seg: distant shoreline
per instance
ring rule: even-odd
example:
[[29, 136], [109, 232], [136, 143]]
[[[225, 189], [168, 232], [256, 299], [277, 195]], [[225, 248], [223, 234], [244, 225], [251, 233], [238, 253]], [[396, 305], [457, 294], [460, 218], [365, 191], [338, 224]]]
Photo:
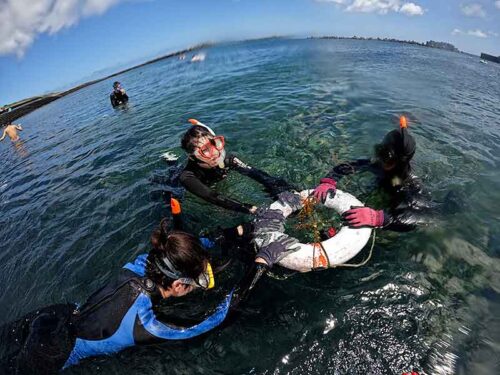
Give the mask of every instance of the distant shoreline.
[[195, 51], [213, 45], [210, 43], [202, 43], [188, 48], [161, 56], [145, 62], [119, 71], [101, 78], [89, 81], [64, 91], [46, 94], [25, 99], [6, 105], [7, 108], [11, 108], [11, 110], [0, 114], [0, 125], [2, 125], [15, 120], [30, 113], [39, 108], [51, 102], [61, 98], [79, 90], [89, 86], [130, 71], [159, 61]]
[[[51, 93], [20, 100], [14, 103], [4, 106], [12, 109], [8, 112], [0, 113], [0, 125], [13, 121], [49, 103], [86, 87], [144, 66], [163, 60], [198, 50], [215, 45], [217, 43], [202, 43], [191, 47], [164, 55], [134, 66], [119, 71], [101, 78], [89, 81], [64, 91]], [[442, 42], [429, 41], [425, 43], [387, 38], [363, 37], [351, 36], [353, 37], [329, 36], [312, 36], [303, 38], [296, 38], [306, 40], [312, 39], [335, 40], [356, 40], [379, 41], [415, 45], [430, 48], [441, 49], [477, 57], [477, 56], [459, 50], [451, 44]], [[243, 40], [239, 42], [261, 41], [288, 38], [281, 36], [268, 37]], [[294, 37], [288, 37], [290, 40]]]
[[472, 56], [477, 56], [461, 51], [452, 44], [445, 42], [439, 42], [431, 40], [424, 43], [411, 40], [402, 40], [391, 38], [369, 37], [360, 37], [354, 36], [350, 37], [334, 36], [320, 36], [318, 37], [309, 37], [306, 39], [316, 39], [339, 40], [349, 40], [372, 41], [379, 41], [395, 43], [413, 45], [430, 48], [441, 49], [446, 50], [451, 52], [455, 52]]

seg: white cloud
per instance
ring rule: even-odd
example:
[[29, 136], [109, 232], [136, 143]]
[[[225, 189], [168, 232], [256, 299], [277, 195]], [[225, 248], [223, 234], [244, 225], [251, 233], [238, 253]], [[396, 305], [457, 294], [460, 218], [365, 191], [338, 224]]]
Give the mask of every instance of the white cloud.
[[405, 2], [401, 0], [314, 0], [317, 2], [333, 3], [347, 11], [350, 12], [376, 13], [384, 15], [390, 12], [398, 12], [410, 16], [424, 15], [425, 11], [421, 6], [411, 2]]
[[488, 38], [488, 35], [491, 36], [497, 37], [499, 35], [496, 33], [491, 31], [485, 32], [479, 29], [464, 31], [460, 29], [456, 28], [450, 33], [455, 36], [460, 35], [464, 35], [476, 37], [481, 38]]
[[489, 36], [486, 33], [478, 29], [474, 30], [470, 30], [467, 32], [467, 36], [468, 35], [480, 38], [486, 38]]
[[347, 11], [356, 12], [376, 12], [380, 14], [386, 14], [390, 11], [398, 12], [400, 5], [400, 0], [355, 0], [347, 7]]
[[495, 4], [496, 8], [500, 9], [500, 0], [498, 1], [496, 1]]
[[37, 35], [43, 33], [54, 34], [64, 28], [70, 27], [76, 24], [83, 17], [87, 17], [104, 13], [113, 6], [125, 0], [4, 0], [0, 9], [0, 55], [11, 54], [15, 54], [19, 57], [22, 57], [27, 49], [31, 46]]
[[485, 17], [486, 13], [483, 8], [481, 4], [477, 3], [473, 3], [469, 4], [461, 5], [461, 10], [464, 15], [471, 17]]
[[413, 3], [406, 3], [401, 6], [401, 7], [399, 11], [410, 16], [414, 16], [423, 15], [424, 11], [422, 7]]

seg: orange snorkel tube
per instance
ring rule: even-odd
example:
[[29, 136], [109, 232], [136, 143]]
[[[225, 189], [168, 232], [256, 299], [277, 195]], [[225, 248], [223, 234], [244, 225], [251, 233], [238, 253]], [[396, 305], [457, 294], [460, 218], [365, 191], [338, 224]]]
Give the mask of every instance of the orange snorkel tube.
[[183, 226], [182, 220], [181, 213], [182, 212], [180, 202], [176, 199], [171, 197], [170, 201], [170, 205], [173, 221], [173, 228], [176, 230], [182, 230]]
[[400, 116], [399, 120], [400, 128], [401, 129], [406, 129], [408, 125], [407, 124], [407, 118], [404, 116]]

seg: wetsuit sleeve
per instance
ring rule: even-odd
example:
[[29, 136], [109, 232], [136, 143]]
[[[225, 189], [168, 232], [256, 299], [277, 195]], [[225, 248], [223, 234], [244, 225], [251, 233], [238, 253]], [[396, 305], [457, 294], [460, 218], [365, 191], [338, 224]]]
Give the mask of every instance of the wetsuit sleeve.
[[239, 173], [252, 179], [256, 181], [264, 186], [265, 190], [271, 197], [276, 198], [278, 194], [284, 191], [288, 191], [293, 190], [297, 191], [298, 189], [294, 186], [290, 184], [282, 178], [272, 176], [267, 173], [266, 172], [250, 166], [244, 163], [235, 156], [231, 156], [229, 159], [231, 168]]
[[401, 202], [397, 207], [388, 210], [384, 210], [384, 229], [401, 232], [409, 231], [414, 229], [418, 226], [431, 224], [435, 213], [436, 204], [430, 201], [429, 196], [424, 190], [420, 180], [415, 176], [410, 176], [405, 185], [398, 194], [401, 194]]
[[118, 104], [116, 100], [115, 96], [112, 92], [112, 94], [110, 94], [110, 100], [113, 107], [116, 107]]
[[201, 181], [190, 171], [185, 171], [180, 175], [180, 180], [183, 186], [189, 191], [195, 195], [209, 202], [221, 207], [234, 211], [248, 213], [252, 205], [239, 202], [239, 201], [222, 196], [207, 186]]
[[384, 210], [384, 225], [383, 229], [388, 230], [400, 232], [405, 232], [410, 231], [414, 229], [419, 226], [431, 224], [432, 220], [432, 210], [428, 209], [423, 210], [419, 210], [411, 208], [406, 209]]
[[373, 165], [369, 159], [359, 159], [347, 163], [343, 163], [336, 166], [324, 177], [331, 178], [337, 181], [339, 181], [342, 177], [356, 173], [371, 170]]
[[233, 297], [233, 291], [231, 291], [217, 307], [213, 313], [200, 323], [188, 328], [173, 327], [158, 320], [152, 308], [151, 300], [146, 295], [142, 295], [139, 297], [137, 302], [139, 306], [138, 311], [139, 318], [143, 327], [149, 334], [158, 339], [169, 340], [175, 340], [188, 339], [205, 333], [220, 325], [226, 317]]

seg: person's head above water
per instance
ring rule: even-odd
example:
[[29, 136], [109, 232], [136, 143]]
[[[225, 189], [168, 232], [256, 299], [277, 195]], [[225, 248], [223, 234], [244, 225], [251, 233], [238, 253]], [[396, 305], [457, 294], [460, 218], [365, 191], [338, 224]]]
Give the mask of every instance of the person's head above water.
[[164, 298], [172, 296], [179, 297], [189, 293], [196, 287], [200, 287], [204, 289], [210, 289], [214, 284], [213, 276], [207, 253], [200, 243], [199, 239], [192, 235], [181, 231], [168, 231], [167, 222], [163, 219], [158, 229], [154, 231], [151, 237], [152, 250], [150, 251], [147, 259], [146, 276], [158, 285], [161, 293]]
[[205, 168], [214, 168], [218, 166], [222, 168], [224, 167], [224, 160], [226, 155], [224, 147], [225, 145], [225, 141], [223, 136], [216, 136], [212, 129], [196, 120], [190, 119], [189, 121], [193, 124], [183, 136], [181, 142], [181, 147], [188, 153], [190, 158]]
[[113, 84], [113, 89], [116, 90], [120, 89], [121, 87], [121, 83], [117, 81], [116, 80]]
[[405, 173], [409, 172], [409, 164], [415, 153], [416, 149], [416, 143], [413, 137], [409, 133], [407, 127], [407, 120], [403, 115], [400, 119], [400, 129], [390, 131], [384, 138], [381, 144], [375, 145], [375, 154], [376, 158], [382, 165], [386, 172]]

